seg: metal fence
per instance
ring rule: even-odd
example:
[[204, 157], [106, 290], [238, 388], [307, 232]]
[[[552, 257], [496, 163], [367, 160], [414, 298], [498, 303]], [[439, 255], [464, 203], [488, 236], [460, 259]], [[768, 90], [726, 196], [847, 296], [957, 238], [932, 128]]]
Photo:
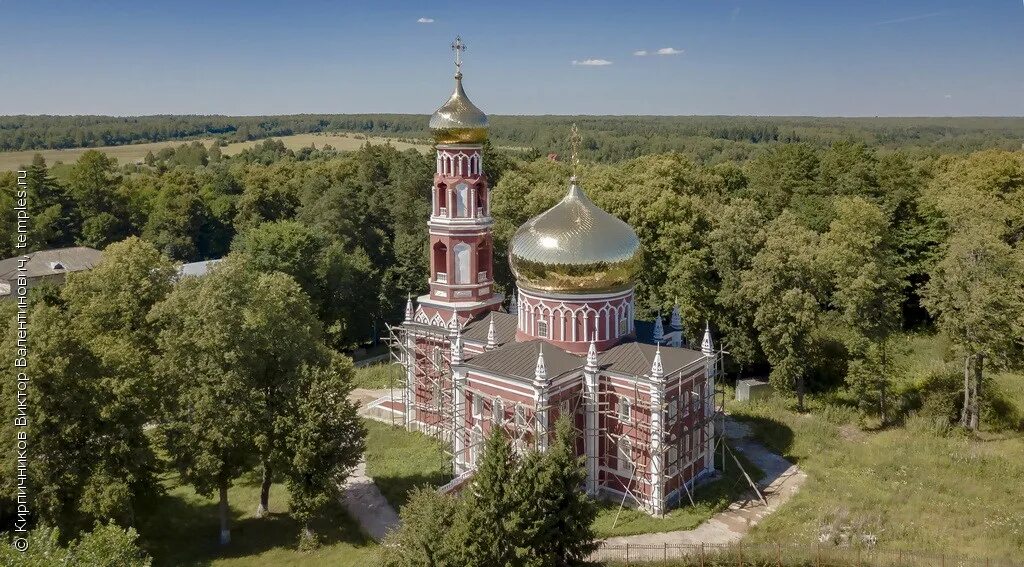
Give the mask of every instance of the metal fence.
[[973, 558], [960, 555], [860, 547], [841, 547], [826, 545], [748, 544], [721, 545], [702, 544], [671, 544], [651, 545], [629, 544], [604, 544], [591, 558], [622, 565], [641, 565], [654, 562], [673, 560], [672, 565], [682, 567], [1024, 567], [1024, 559], [995, 559]]

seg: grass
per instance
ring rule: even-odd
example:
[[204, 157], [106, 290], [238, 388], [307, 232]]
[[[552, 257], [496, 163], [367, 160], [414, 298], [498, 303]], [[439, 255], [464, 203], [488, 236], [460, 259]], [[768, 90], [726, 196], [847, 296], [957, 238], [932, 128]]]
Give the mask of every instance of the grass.
[[[695, 506], [690, 505], [684, 493], [683, 498], [684, 505], [670, 511], [662, 518], [652, 517], [644, 511], [625, 507], [620, 511], [619, 501], [600, 501], [599, 512], [593, 526], [599, 537], [606, 537], [693, 529], [718, 512], [724, 509], [739, 496], [749, 490], [749, 486], [730, 458], [723, 476], [706, 484], [697, 486], [694, 492]], [[761, 471], [741, 455], [737, 454], [747, 472], [755, 481], [762, 477]]]
[[[790, 400], [773, 399], [749, 405], [730, 404], [730, 411], [738, 419], [748, 422], [762, 441], [800, 465], [808, 475], [808, 481], [792, 500], [757, 526], [749, 537], [752, 542], [817, 542], [822, 531], [877, 536], [879, 546], [890, 549], [927, 550], [995, 558], [1024, 556], [1024, 514], [1020, 503], [1024, 500], [1024, 435], [1019, 432], [982, 433], [975, 437], [958, 432], [945, 435], [924, 418], [910, 417], [904, 427], [865, 431], [859, 428], [854, 411], [810, 397], [808, 413], [795, 413]], [[911, 348], [904, 361], [910, 375], [945, 356], [946, 349], [941, 338], [920, 336], [908, 338]], [[1019, 403], [1024, 402], [1020, 375], [1007, 373], [993, 376]]]
[[[58, 161], [69, 164], [75, 161], [86, 151], [93, 149], [99, 150], [118, 160], [118, 164], [141, 162], [150, 150], [155, 154], [165, 147], [177, 147], [183, 144], [190, 144], [193, 140], [176, 140], [173, 141], [89, 148], [77, 148], [57, 150], [50, 149], [7, 152], [0, 152], [0, 171], [12, 171], [30, 163], [36, 153], [42, 154], [50, 166]], [[357, 149], [368, 141], [375, 144], [390, 143], [399, 150], [414, 148], [424, 151], [432, 150], [430, 143], [416, 144], [391, 139], [343, 133], [332, 134], [322, 133], [308, 133], [273, 138], [282, 141], [288, 149], [297, 150], [314, 144], [321, 149], [326, 143], [341, 151], [348, 151]], [[263, 142], [264, 140], [231, 143], [222, 148], [222, 154], [231, 156]], [[201, 142], [208, 147], [215, 140], [212, 138], [200, 138]]]
[[408, 432], [401, 428], [366, 419], [365, 423], [368, 429], [367, 448], [365, 453], [367, 474], [372, 477], [386, 499], [397, 509], [406, 503], [408, 491], [415, 486], [440, 486], [451, 480], [450, 464], [440, 441], [421, 433]]
[[288, 494], [285, 486], [277, 484], [272, 487], [269, 516], [260, 519], [254, 516], [259, 497], [259, 483], [256, 475], [247, 476], [235, 482], [229, 491], [232, 519], [232, 542], [224, 548], [218, 544], [219, 523], [216, 499], [199, 496], [191, 487], [178, 483], [177, 475], [167, 475], [164, 481], [167, 492], [156, 504], [156, 513], [140, 528], [146, 548], [153, 557], [155, 566], [271, 567], [312, 566], [353, 567], [376, 564], [379, 560], [379, 546], [364, 534], [340, 505], [333, 506], [328, 513], [315, 527], [324, 544], [314, 552], [301, 552], [297, 550], [299, 527], [287, 514]]
[[386, 389], [392, 386], [401, 386], [403, 382], [402, 368], [396, 364], [386, 363], [382, 363], [363, 367], [356, 368], [353, 382], [356, 388], [377, 389]]

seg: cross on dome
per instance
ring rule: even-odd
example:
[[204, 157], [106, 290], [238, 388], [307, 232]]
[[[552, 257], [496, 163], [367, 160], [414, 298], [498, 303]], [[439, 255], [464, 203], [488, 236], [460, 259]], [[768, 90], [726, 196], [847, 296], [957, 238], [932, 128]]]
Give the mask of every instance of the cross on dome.
[[455, 40], [451, 45], [451, 49], [454, 51], [455, 55], [456, 77], [461, 79], [461, 68], [462, 62], [461, 55], [467, 48], [461, 39], [461, 36], [457, 36]]

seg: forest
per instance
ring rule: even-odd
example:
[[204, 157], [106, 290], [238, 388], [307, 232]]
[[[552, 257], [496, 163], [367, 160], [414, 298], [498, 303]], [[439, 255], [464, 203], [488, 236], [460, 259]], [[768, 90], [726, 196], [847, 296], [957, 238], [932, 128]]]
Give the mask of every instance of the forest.
[[[178, 470], [205, 495], [248, 471], [283, 475], [295, 490], [297, 511], [307, 520], [323, 510], [324, 487], [303, 485], [313, 465], [289, 447], [306, 447], [327, 428], [347, 432], [327, 448], [350, 463], [364, 436], [347, 406], [302, 405], [309, 392], [345, 394], [352, 369], [340, 354], [381, 339], [385, 323], [400, 320], [406, 296], [425, 292], [428, 268], [426, 223], [433, 156], [370, 143], [351, 153], [324, 147], [293, 151], [270, 139], [229, 159], [216, 145], [188, 142], [135, 164], [120, 164], [99, 151], [89, 151], [75, 163], [52, 168], [40, 157], [28, 165], [32, 250], [84, 244], [101, 249], [134, 267], [129, 273], [92, 271], [59, 290], [41, 289], [34, 296], [35, 348], [60, 361], [36, 387], [68, 387], [78, 375], [62, 353], [65, 343], [90, 364], [88, 396], [103, 403], [97, 414], [71, 411], [84, 403], [75, 397], [54, 397], [47, 415], [71, 416], [53, 421], [54, 450], [80, 454], [76, 436], [95, 434], [91, 448], [130, 445], [142, 438], [147, 412], [158, 412], [168, 424], [142, 454], [93, 451], [81, 469], [33, 481], [49, 490], [45, 519], [74, 533], [113, 516], [122, 525], [138, 525], [160, 467]], [[728, 377], [767, 376], [801, 414], [821, 400], [851, 413], [863, 429], [886, 430], [924, 419], [939, 430], [1020, 432], [1024, 426], [1019, 383], [994, 378], [1021, 369], [1024, 339], [1024, 151], [1017, 151], [1024, 121], [1016, 119], [794, 119], [579, 117], [585, 143], [580, 185], [597, 204], [635, 227], [646, 256], [637, 287], [637, 315], [649, 319], [680, 304], [687, 338], [697, 338], [707, 320], [728, 355]], [[557, 202], [566, 192], [570, 168], [563, 158], [570, 117], [496, 117], [484, 160], [493, 191], [496, 287], [509, 294], [514, 284], [503, 257], [515, 228]], [[8, 136], [16, 118], [4, 118], [4, 143], [19, 148], [61, 144], [62, 128], [87, 132], [72, 144], [116, 143], [211, 134], [257, 137], [317, 128], [337, 128], [412, 137], [422, 134], [422, 117], [308, 117], [249, 123], [221, 117], [124, 120], [26, 118], [23, 139]], [[285, 323], [296, 338], [302, 371], [288, 350], [273, 351], [272, 362], [243, 361], [255, 391], [280, 392], [281, 406], [257, 395], [224, 425], [210, 409], [232, 391], [187, 389], [188, 371], [207, 372], [216, 383], [215, 352], [220, 344], [266, 350]], [[904, 338], [914, 333], [941, 334], [953, 346], [925, 372], [905, 367]], [[174, 263], [228, 256], [228, 267], [209, 279], [177, 282], [171, 275]], [[205, 428], [233, 427], [247, 442], [223, 448], [198, 428], [186, 408], [197, 403], [204, 409]], [[127, 465], [135, 476], [114, 495], [97, 489]], [[16, 174], [1, 173], [0, 207], [11, 210]], [[5, 216], [0, 251], [14, 255], [12, 218]], [[233, 309], [253, 310], [265, 324], [252, 331]], [[279, 426], [261, 429], [257, 415], [281, 416]], [[4, 482], [0, 501], [11, 502], [13, 487]], [[308, 432], [310, 436], [287, 440], [285, 430]], [[279, 372], [289, 381], [267, 381], [268, 372]], [[114, 420], [121, 438], [103, 434]], [[204, 320], [221, 321], [208, 337]], [[148, 291], [123, 304], [138, 286]], [[175, 449], [174, 463], [158, 454]]]

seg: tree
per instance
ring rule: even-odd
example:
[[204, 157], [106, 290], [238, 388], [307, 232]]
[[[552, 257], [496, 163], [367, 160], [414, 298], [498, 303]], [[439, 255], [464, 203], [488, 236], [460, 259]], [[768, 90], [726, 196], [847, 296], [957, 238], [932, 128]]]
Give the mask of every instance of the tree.
[[460, 567], [456, 559], [458, 550], [453, 548], [453, 538], [451, 530], [452, 519], [460, 514], [460, 501], [449, 495], [440, 493], [432, 488], [414, 487], [409, 493], [407, 502], [400, 510], [400, 524], [398, 529], [391, 532], [387, 535], [382, 548], [384, 556], [383, 560], [385, 567]]
[[107, 244], [121, 239], [126, 235], [128, 227], [123, 223], [125, 207], [118, 190], [122, 178], [117, 172], [116, 160], [97, 150], [88, 150], [81, 155], [69, 173], [69, 187], [83, 220], [82, 244], [102, 248]]
[[18, 565], [24, 567], [50, 567], [56, 565], [71, 567], [149, 567], [152, 561], [138, 545], [138, 533], [132, 528], [123, 529], [112, 523], [105, 524], [97, 523], [92, 531], [85, 533], [77, 540], [71, 542], [66, 548], [60, 545], [61, 535], [59, 529], [40, 526], [30, 531], [27, 538], [29, 544], [27, 550], [23, 552], [17, 551], [12, 544], [0, 546], [0, 565]]
[[861, 197], [837, 198], [836, 208], [837, 214], [822, 242], [822, 257], [832, 276], [832, 304], [838, 311], [843, 322], [853, 332], [847, 341], [847, 347], [855, 359], [855, 364], [848, 376], [850, 384], [857, 393], [862, 412], [879, 414], [884, 425], [888, 420], [887, 395], [890, 386], [888, 340], [901, 327], [900, 310], [903, 281], [898, 258], [887, 218], [881, 208]]
[[285, 453], [287, 482], [292, 517], [303, 526], [300, 547], [308, 548], [315, 546], [316, 538], [310, 522], [331, 503], [338, 500], [343, 485], [351, 470], [358, 462], [364, 450], [366, 431], [357, 413], [356, 405], [347, 399], [352, 387], [353, 366], [349, 358], [335, 355], [330, 364], [324, 367], [304, 366], [298, 377], [303, 383], [284, 414], [277, 417], [279, 435], [284, 441], [280, 450]]
[[973, 227], [965, 227], [950, 237], [945, 255], [936, 266], [924, 291], [925, 306], [937, 320], [938, 325], [960, 348], [964, 357], [964, 399], [960, 422], [963, 427], [978, 431], [984, 402], [985, 382], [984, 367], [1000, 368], [1021, 360], [1024, 332], [1024, 290], [1019, 283], [1024, 280], [1024, 255], [1000, 239], [988, 225], [980, 223]]
[[554, 443], [544, 452], [533, 452], [526, 457], [516, 474], [517, 507], [511, 515], [512, 531], [519, 542], [517, 546], [518, 565], [531, 566], [586, 566], [588, 557], [597, 549], [598, 545], [592, 525], [597, 513], [596, 505], [581, 489], [586, 479], [585, 459], [576, 456], [572, 426], [567, 418], [563, 417], [557, 421]]
[[31, 249], [36, 250], [41, 249], [65, 247], [73, 244], [78, 234], [81, 216], [74, 198], [66, 188], [50, 176], [45, 160], [40, 154], [36, 154], [26, 173], [26, 183], [29, 213], [31, 217]]
[[794, 214], [785, 211], [767, 227], [764, 246], [754, 258], [751, 269], [743, 273], [742, 293], [754, 312], [754, 324], [759, 333], [759, 340], [772, 368], [770, 378], [779, 388], [795, 390], [799, 409], [803, 411], [807, 382], [807, 371], [813, 359], [813, 332], [817, 326], [822, 312], [821, 303], [824, 274], [819, 261], [817, 234], [800, 225]]
[[159, 191], [152, 205], [152, 210], [143, 231], [143, 237], [151, 242], [164, 254], [174, 259], [184, 261], [192, 261], [202, 257], [203, 250], [198, 247], [202, 228], [208, 224], [209, 212], [199, 192], [199, 188], [194, 174], [177, 169], [161, 177]]
[[521, 540], [511, 522], [511, 516], [520, 504], [519, 496], [516, 492], [516, 465], [508, 442], [500, 428], [494, 428], [486, 438], [481, 459], [469, 488], [468, 500], [453, 530], [463, 541], [456, 544], [461, 556], [457, 564], [469, 567], [505, 567], [517, 565], [516, 547]]

